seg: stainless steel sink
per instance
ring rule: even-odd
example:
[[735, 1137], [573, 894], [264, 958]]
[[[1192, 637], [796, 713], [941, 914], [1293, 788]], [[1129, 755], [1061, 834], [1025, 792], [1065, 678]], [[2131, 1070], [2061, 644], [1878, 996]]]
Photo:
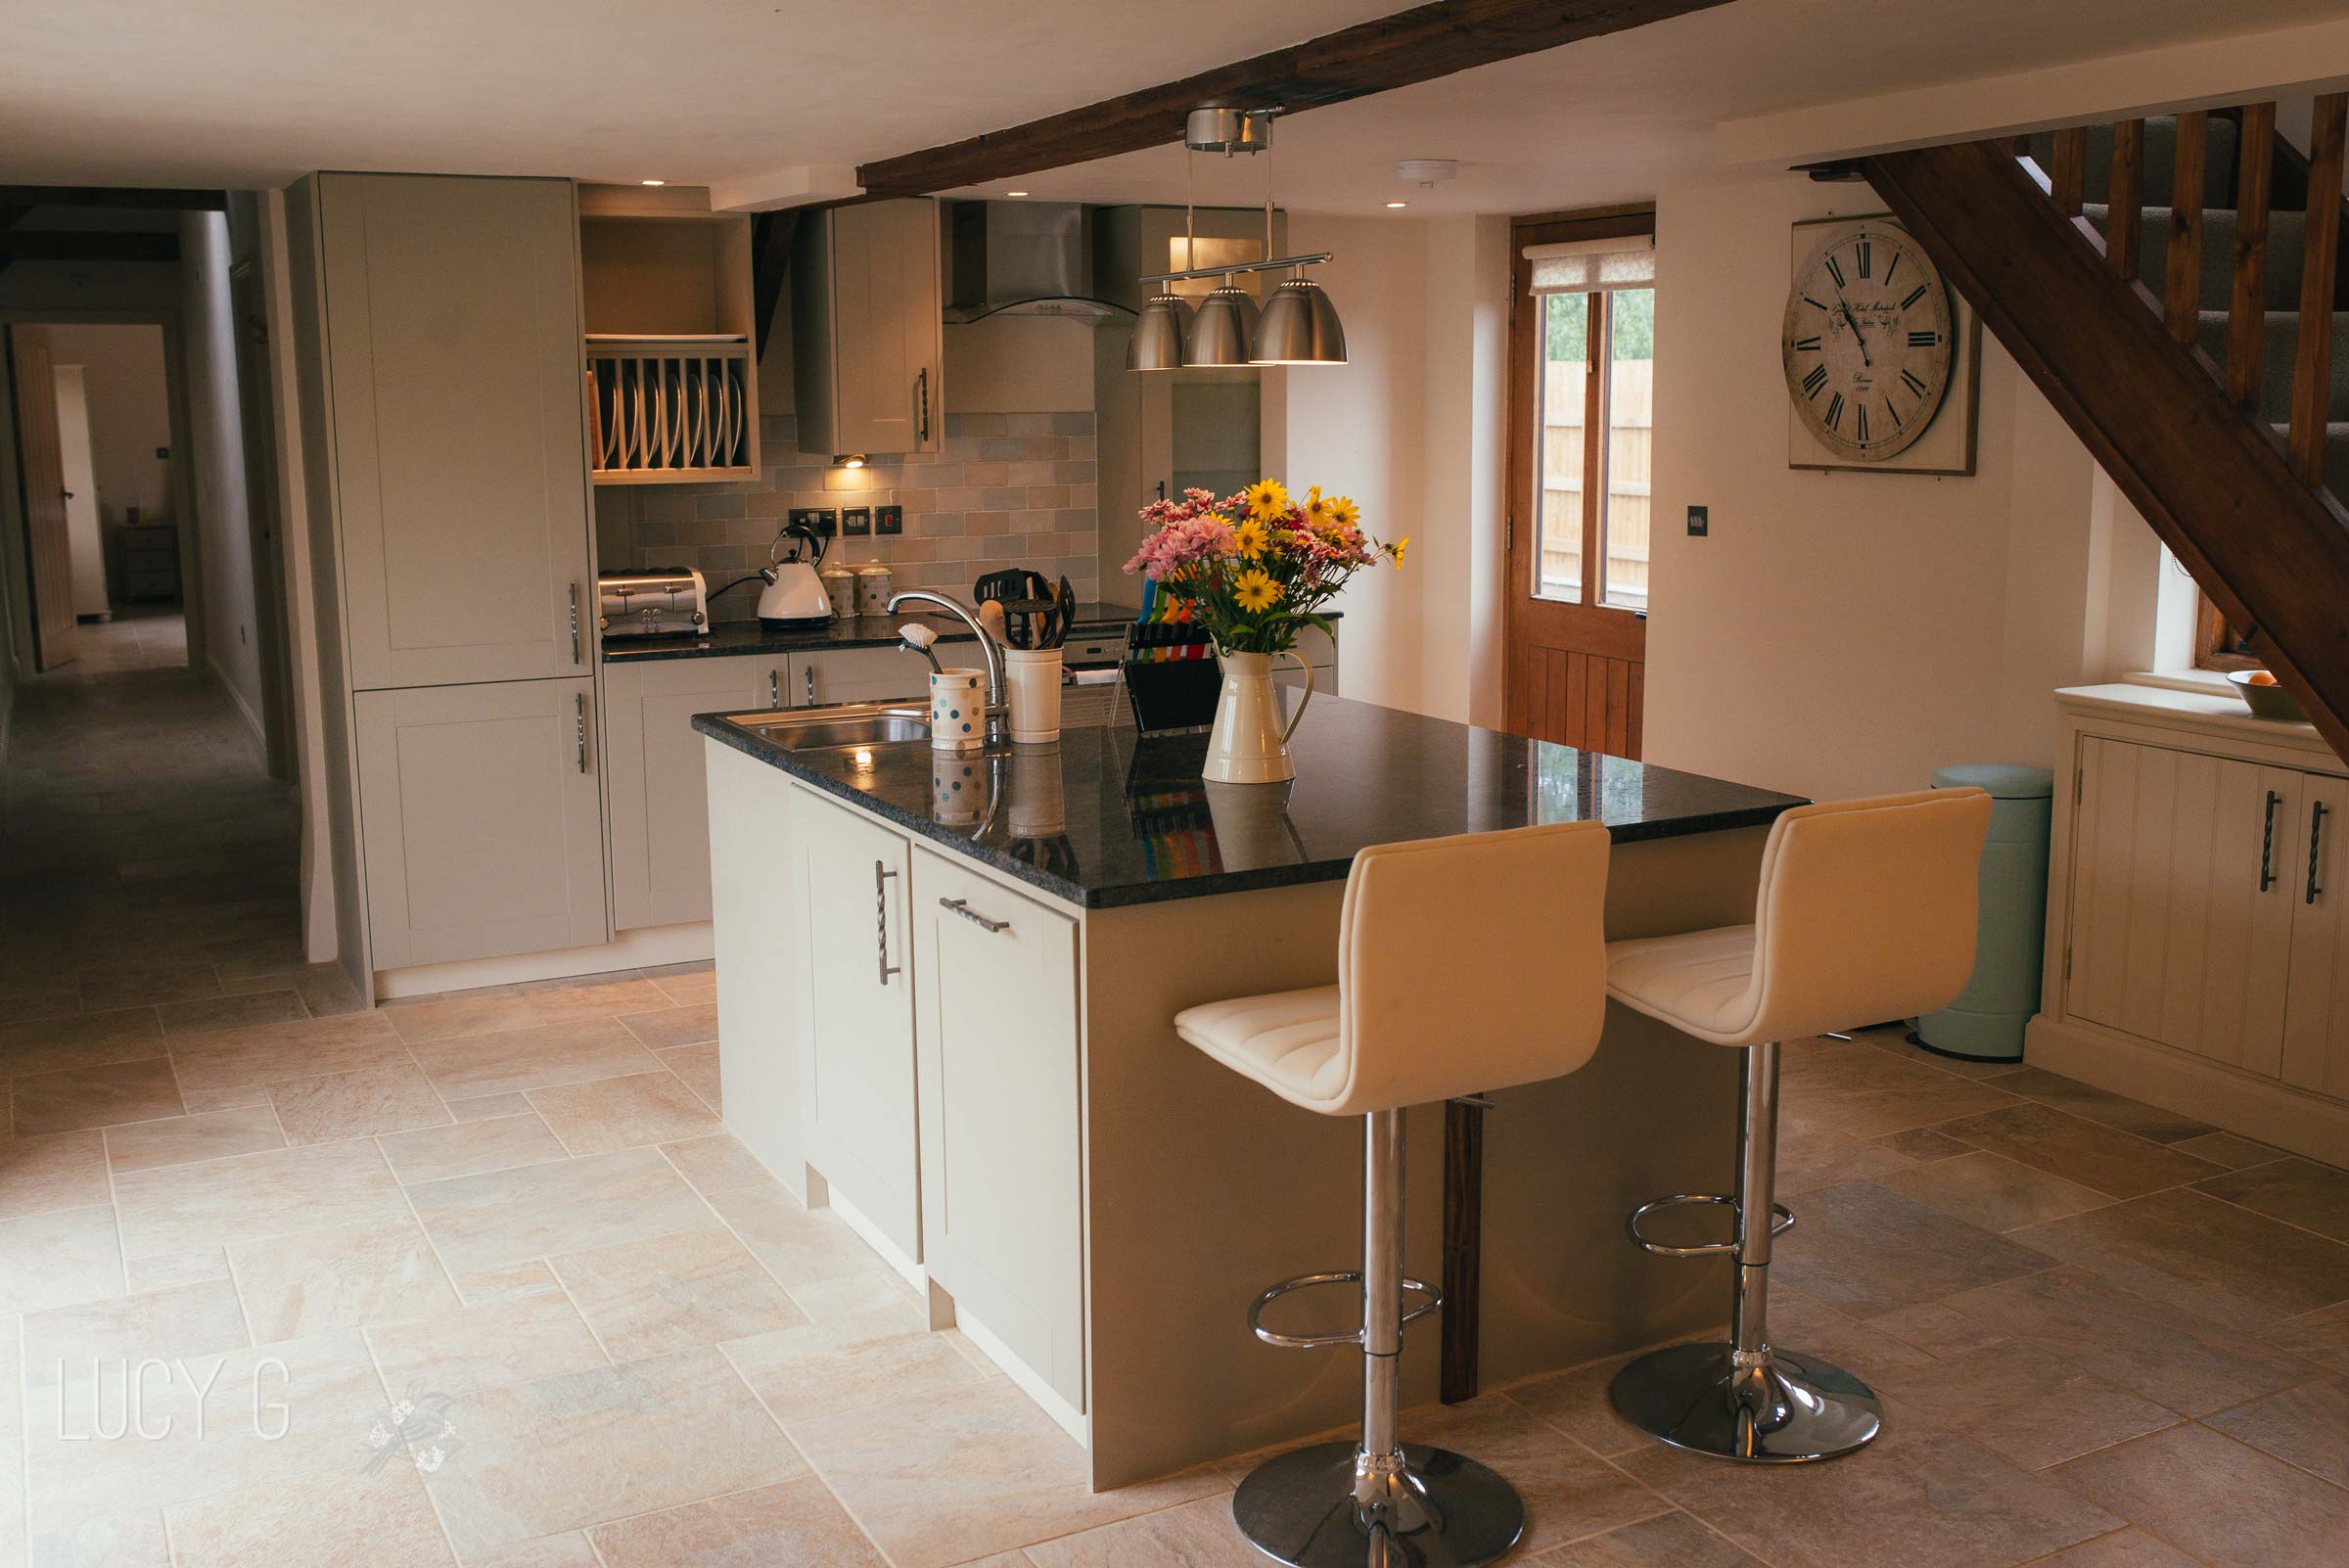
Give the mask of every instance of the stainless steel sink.
[[729, 721], [794, 752], [843, 750], [896, 743], [928, 741], [931, 731], [927, 704], [918, 698], [899, 701], [851, 704], [793, 710], [761, 711], [728, 715]]

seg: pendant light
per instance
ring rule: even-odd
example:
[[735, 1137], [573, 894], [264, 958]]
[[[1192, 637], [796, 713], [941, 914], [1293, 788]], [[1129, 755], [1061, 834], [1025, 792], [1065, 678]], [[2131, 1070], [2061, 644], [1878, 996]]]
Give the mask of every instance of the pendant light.
[[[1305, 267], [1331, 259], [1330, 254], [1282, 257], [1273, 256], [1275, 205], [1270, 153], [1271, 112], [1202, 108], [1189, 115], [1185, 129], [1186, 247], [1184, 270], [1145, 277], [1162, 286], [1141, 311], [1128, 350], [1128, 369], [1134, 370], [1336, 364], [1348, 361], [1343, 327], [1328, 296], [1305, 276]], [[1195, 267], [1195, 204], [1191, 187], [1191, 155], [1198, 152], [1267, 153], [1265, 259], [1222, 267]], [[1233, 283], [1235, 274], [1291, 271], [1260, 312], [1254, 298]], [[1194, 312], [1174, 289], [1177, 283], [1220, 276], [1221, 281]]]

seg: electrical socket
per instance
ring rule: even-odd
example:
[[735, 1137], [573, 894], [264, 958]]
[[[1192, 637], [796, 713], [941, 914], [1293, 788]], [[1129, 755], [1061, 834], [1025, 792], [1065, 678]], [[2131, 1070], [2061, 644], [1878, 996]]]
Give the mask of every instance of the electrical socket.
[[1686, 531], [1689, 536], [1698, 537], [1709, 537], [1709, 506], [1692, 505], [1687, 508], [1686, 521]]
[[865, 536], [870, 534], [872, 528], [872, 510], [868, 507], [842, 508], [840, 515], [840, 531], [845, 536]]
[[788, 522], [795, 527], [806, 525], [811, 527], [819, 537], [830, 537], [838, 531], [838, 512], [833, 508], [794, 508], [789, 511]]
[[875, 532], [881, 535], [901, 535], [903, 531], [903, 514], [901, 505], [883, 505], [875, 509]]

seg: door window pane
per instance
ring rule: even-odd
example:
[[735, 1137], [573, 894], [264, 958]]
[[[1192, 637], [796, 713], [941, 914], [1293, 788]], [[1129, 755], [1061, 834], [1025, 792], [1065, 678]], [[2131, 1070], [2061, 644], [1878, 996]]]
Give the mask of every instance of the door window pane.
[[1605, 502], [1599, 519], [1604, 564], [1600, 600], [1611, 608], [1645, 609], [1648, 599], [1655, 292], [1651, 289], [1616, 290], [1606, 297], [1609, 313], [1606, 405], [1607, 445], [1604, 453]]
[[1535, 438], [1536, 575], [1535, 596], [1569, 602], [1580, 600], [1583, 579], [1585, 412], [1591, 297], [1587, 294], [1554, 294], [1536, 298], [1544, 314], [1542, 357], [1537, 394], [1539, 413]]

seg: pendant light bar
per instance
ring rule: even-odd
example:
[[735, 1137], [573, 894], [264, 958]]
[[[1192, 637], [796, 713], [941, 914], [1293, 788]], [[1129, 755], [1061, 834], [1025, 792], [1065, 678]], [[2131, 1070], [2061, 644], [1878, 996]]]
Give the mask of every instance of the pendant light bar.
[[1138, 281], [1148, 283], [1193, 281], [1245, 273], [1259, 273], [1324, 263], [1334, 259], [1334, 253], [1321, 253], [1252, 262], [1238, 262], [1181, 271], [1139, 275]]

